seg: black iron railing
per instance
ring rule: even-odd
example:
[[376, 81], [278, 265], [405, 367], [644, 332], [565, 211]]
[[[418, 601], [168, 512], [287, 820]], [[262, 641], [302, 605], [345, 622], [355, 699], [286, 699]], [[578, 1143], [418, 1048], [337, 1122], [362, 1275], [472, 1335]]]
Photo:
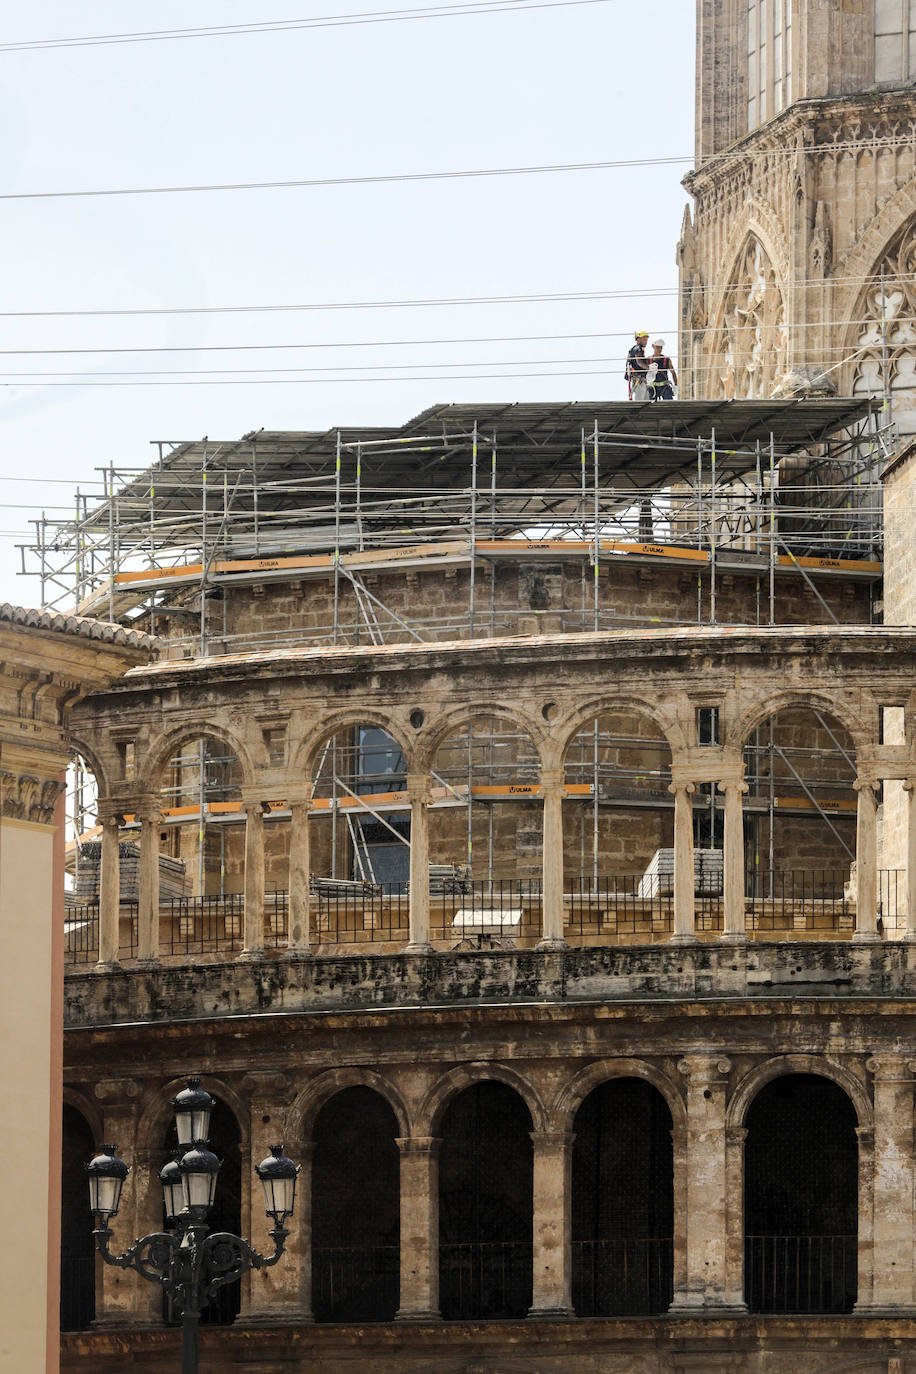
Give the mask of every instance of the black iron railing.
[[95, 1316], [95, 1254], [85, 1256], [71, 1256], [63, 1255], [61, 1259], [60, 1326], [61, 1331], [80, 1331], [88, 1328]]
[[666, 1312], [673, 1298], [673, 1242], [671, 1237], [657, 1238], [627, 1238], [574, 1242], [572, 1248], [572, 1285], [573, 1305], [578, 1316], [643, 1316]]
[[317, 1322], [392, 1321], [399, 1306], [399, 1248], [396, 1244], [371, 1247], [315, 1247], [312, 1253], [313, 1315]]
[[857, 1295], [857, 1239], [855, 1235], [824, 1236], [774, 1235], [748, 1235], [745, 1239], [745, 1297], [749, 1310], [756, 1312], [789, 1313], [847, 1313], [852, 1311]]
[[593, 879], [577, 879], [567, 885], [565, 922], [567, 938], [590, 938], [596, 942], [604, 937], [645, 935], [649, 939], [670, 934], [673, 927], [673, 888], [670, 878], [636, 873]]
[[532, 1288], [532, 1244], [528, 1242], [449, 1243], [440, 1247], [440, 1300], [442, 1316], [445, 1320], [468, 1319], [517, 1319], [525, 1316], [531, 1304]]

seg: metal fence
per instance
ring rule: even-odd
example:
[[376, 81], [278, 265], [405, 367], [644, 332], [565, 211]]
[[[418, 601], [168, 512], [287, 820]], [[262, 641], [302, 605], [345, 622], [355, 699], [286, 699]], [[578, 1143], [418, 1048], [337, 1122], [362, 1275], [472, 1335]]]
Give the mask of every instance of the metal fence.
[[855, 1235], [826, 1236], [822, 1235], [750, 1235], [745, 1237], [745, 1299], [752, 1312], [829, 1314], [852, 1312], [857, 1296], [857, 1239]]
[[574, 1242], [572, 1246], [572, 1283], [573, 1305], [578, 1316], [644, 1316], [666, 1312], [673, 1298], [673, 1241], [671, 1237], [658, 1238], [627, 1238]]
[[532, 1300], [532, 1278], [533, 1248], [530, 1242], [449, 1243], [440, 1247], [440, 1300], [442, 1316], [447, 1320], [474, 1319], [518, 1319], [526, 1316]]
[[[534, 945], [543, 930], [542, 883], [537, 879], [464, 880], [436, 885], [430, 894], [430, 939], [440, 948], [469, 950]], [[564, 934], [572, 945], [605, 945], [621, 940], [646, 944], [668, 938], [673, 930], [673, 880], [636, 873], [572, 881], [564, 894]], [[746, 929], [749, 936], [800, 933], [845, 939], [855, 930], [856, 910], [853, 887], [845, 870], [800, 869], [748, 872], [745, 884]], [[405, 946], [409, 936], [409, 887], [403, 883], [384, 884], [313, 878], [311, 902], [312, 943], [318, 946]], [[244, 895], [236, 894], [171, 899], [160, 906], [160, 951], [163, 956], [231, 956], [243, 950]], [[94, 965], [99, 959], [99, 904], [95, 902], [65, 905], [65, 960], [70, 965]], [[904, 870], [881, 870], [878, 875], [878, 904], [882, 933], [893, 938], [905, 924], [906, 875]], [[264, 941], [267, 950], [284, 950], [288, 940], [288, 892], [276, 890], [265, 894]], [[724, 925], [721, 881], [694, 893], [695, 925], [699, 935], [720, 933]], [[129, 961], [137, 955], [137, 902], [121, 904], [119, 959]]]
[[60, 1331], [79, 1331], [88, 1329], [95, 1316], [95, 1254], [74, 1257], [63, 1255], [61, 1259], [60, 1316]]
[[354, 1248], [342, 1247], [315, 1247], [312, 1253], [313, 1314], [317, 1322], [392, 1321], [399, 1306], [399, 1248], [396, 1244], [371, 1247]]

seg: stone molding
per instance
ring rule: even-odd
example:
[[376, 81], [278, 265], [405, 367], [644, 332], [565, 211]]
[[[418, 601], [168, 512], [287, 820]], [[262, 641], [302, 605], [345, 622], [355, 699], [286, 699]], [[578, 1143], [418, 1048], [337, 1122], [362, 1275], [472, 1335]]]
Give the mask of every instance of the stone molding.
[[65, 783], [56, 779], [43, 779], [32, 774], [20, 774], [0, 769], [0, 811], [4, 818], [27, 821], [43, 825], [52, 825], [58, 800], [65, 788]]

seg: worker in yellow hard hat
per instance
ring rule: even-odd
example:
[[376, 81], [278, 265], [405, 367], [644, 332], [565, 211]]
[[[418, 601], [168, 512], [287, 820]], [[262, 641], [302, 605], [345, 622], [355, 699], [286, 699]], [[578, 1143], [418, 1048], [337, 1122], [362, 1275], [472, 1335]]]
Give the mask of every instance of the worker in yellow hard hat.
[[629, 351], [627, 357], [625, 375], [628, 385], [630, 400], [645, 401], [650, 399], [647, 384], [648, 361], [645, 354], [645, 347], [648, 341], [648, 330], [636, 329], [634, 336], [636, 341]]

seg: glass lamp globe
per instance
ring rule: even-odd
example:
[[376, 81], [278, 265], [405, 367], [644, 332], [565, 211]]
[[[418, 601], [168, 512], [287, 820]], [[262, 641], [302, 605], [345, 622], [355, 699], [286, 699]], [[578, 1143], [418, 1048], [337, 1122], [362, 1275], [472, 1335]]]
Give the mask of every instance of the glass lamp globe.
[[211, 1114], [214, 1106], [214, 1100], [209, 1093], [202, 1089], [198, 1078], [188, 1078], [186, 1088], [177, 1094], [170, 1104], [175, 1112], [175, 1122], [179, 1145], [186, 1147], [208, 1139]]
[[267, 1215], [280, 1224], [294, 1212], [296, 1180], [301, 1167], [284, 1155], [282, 1145], [271, 1146], [271, 1154], [256, 1167], [256, 1173], [263, 1186]]
[[104, 1145], [99, 1153], [86, 1165], [90, 1198], [90, 1207], [100, 1226], [104, 1226], [109, 1218], [117, 1215], [123, 1183], [130, 1171], [128, 1165], [118, 1157], [115, 1145]]

